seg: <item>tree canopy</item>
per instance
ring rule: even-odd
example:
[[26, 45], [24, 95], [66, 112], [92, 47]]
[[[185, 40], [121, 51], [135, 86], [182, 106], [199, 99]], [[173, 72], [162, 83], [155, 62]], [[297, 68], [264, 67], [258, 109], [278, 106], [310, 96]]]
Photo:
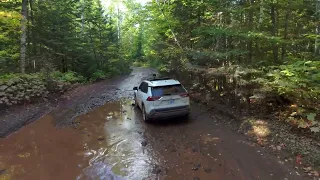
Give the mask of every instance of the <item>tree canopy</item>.
[[[288, 93], [306, 99], [318, 99], [320, 91], [319, 85], [320, 73], [320, 4], [319, 0], [222, 0], [152, 0], [143, 5], [136, 0], [118, 1], [113, 1], [109, 7], [104, 7], [100, 0], [59, 0], [51, 1], [29, 0], [8, 0], [1, 1], [0, 8], [0, 70], [0, 74], [23, 72], [29, 73], [42, 71], [55, 70], [62, 72], [74, 71], [88, 78], [122, 73], [128, 70], [131, 62], [139, 62], [151, 65], [163, 70], [184, 68], [186, 64], [199, 65], [209, 68], [235, 66], [252, 69], [263, 72], [260, 78], [273, 87], [280, 93]], [[120, 3], [126, 10], [119, 8]]]
[[[88, 77], [92, 76], [96, 71], [103, 71], [106, 73], [120, 73], [129, 67], [123, 65], [124, 58], [121, 56], [117, 26], [117, 18], [112, 11], [107, 12], [99, 0], [85, 0], [67, 1], [63, 0], [51, 1], [25, 0], [21, 1], [13, 0], [2, 1], [0, 6], [1, 30], [0, 42], [1, 46], [0, 53], [1, 73], [19, 72], [19, 66], [24, 61], [23, 67], [28, 73], [33, 72], [37, 72], [43, 69], [55, 69], [63, 72], [74, 71]], [[26, 37], [25, 48], [25, 52], [20, 51], [23, 33]], [[25, 10], [26, 28], [23, 30], [23, 16]]]
[[151, 65], [165, 71], [180, 70], [190, 65], [199, 65], [205, 68], [236, 67], [258, 73], [252, 77], [251, 82], [258, 82], [266, 88], [288, 97], [296, 102], [303, 108], [309, 108], [309, 112], [319, 112], [320, 76], [320, 0], [314, 0], [309, 1], [299, 0], [202, 0], [198, 1], [190, 0], [153, 0], [143, 6], [134, 1], [126, 1], [127, 15], [122, 25], [123, 31], [122, 42], [129, 47], [124, 50], [125, 55], [138, 62]]

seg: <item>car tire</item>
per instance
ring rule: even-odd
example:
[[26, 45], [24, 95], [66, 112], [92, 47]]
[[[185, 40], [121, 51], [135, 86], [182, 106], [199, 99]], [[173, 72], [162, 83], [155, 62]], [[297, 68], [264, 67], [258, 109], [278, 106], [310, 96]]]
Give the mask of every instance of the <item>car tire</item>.
[[135, 94], [134, 99], [135, 107], [138, 107], [139, 108], [138, 102], [137, 101], [136, 96]]
[[190, 114], [187, 114], [181, 117], [183, 120], [188, 121], [190, 117]]
[[142, 111], [143, 121], [145, 122], [149, 122], [149, 118], [147, 116], [147, 112], [146, 114], [145, 108], [146, 107], [142, 106]]

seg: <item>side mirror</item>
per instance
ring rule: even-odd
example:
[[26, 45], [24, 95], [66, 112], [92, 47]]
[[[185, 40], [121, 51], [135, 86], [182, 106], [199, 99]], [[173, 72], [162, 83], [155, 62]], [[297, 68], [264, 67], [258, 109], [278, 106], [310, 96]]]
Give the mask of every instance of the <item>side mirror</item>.
[[136, 87], [134, 87], [133, 90], [138, 90], [138, 88]]

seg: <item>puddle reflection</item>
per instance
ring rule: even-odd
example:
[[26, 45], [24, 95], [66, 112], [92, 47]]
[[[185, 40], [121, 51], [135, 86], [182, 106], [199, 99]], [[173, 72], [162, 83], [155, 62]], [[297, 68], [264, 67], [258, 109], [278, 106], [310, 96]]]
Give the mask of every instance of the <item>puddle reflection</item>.
[[142, 133], [136, 133], [141, 131], [140, 123], [136, 123], [136, 116], [133, 108], [130, 102], [119, 102], [109, 103], [77, 118], [74, 124], [77, 124], [73, 128], [57, 129], [53, 126], [54, 118], [50, 114], [4, 139], [0, 139], [0, 170], [5, 169], [6, 171], [1, 175], [0, 173], [0, 179], [94, 179], [141, 179], [152, 176], [151, 171], [152, 164], [157, 158], [152, 155], [152, 151], [143, 149], [141, 145], [143, 138]]

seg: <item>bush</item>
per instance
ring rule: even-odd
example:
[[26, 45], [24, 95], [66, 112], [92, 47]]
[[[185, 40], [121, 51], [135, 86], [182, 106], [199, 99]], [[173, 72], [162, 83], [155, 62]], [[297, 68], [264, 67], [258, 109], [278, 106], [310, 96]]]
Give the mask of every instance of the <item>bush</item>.
[[26, 74], [22, 74], [16, 73], [17, 74], [12, 73], [11, 74], [7, 74], [0, 76], [0, 83], [3, 83], [4, 81], [8, 81], [12, 79], [19, 79], [23, 78], [24, 80], [24, 78], [29, 79], [41, 79], [43, 78], [43, 74], [39, 73]]
[[131, 71], [130, 67], [131, 63], [127, 61], [123, 60], [113, 59], [109, 62], [111, 63], [106, 67], [107, 71], [110, 75], [122, 75], [129, 74]]
[[86, 80], [83, 77], [73, 72], [62, 73], [58, 71], [56, 71], [49, 74], [49, 76], [42, 73], [22, 74], [8, 74], [0, 76], [0, 104], [9, 105], [17, 104], [28, 101], [31, 101], [37, 98], [45, 98], [51, 92], [62, 92], [68, 89], [72, 83], [83, 82]]
[[82, 76], [72, 71], [69, 71], [65, 73], [61, 73], [60, 71], [55, 71], [50, 74], [51, 78], [55, 81], [71, 83], [81, 83], [85, 82], [85, 78]]
[[[269, 82], [265, 83], [280, 94], [283, 95], [299, 107], [295, 113], [303, 118], [298, 119], [298, 123], [300, 128], [309, 128], [313, 132], [320, 132], [320, 121], [316, 117], [320, 115], [320, 106], [319, 102], [320, 98], [320, 61], [308, 61], [298, 60], [284, 65], [282, 65], [271, 70], [271, 73], [268, 74]], [[290, 120], [296, 120], [292, 116]]]
[[39, 97], [46, 97], [48, 94], [45, 81], [42, 74], [36, 73], [34, 74], [11, 74], [5, 75], [0, 77], [0, 104], [10, 105], [15, 104], [17, 104], [25, 101], [29, 101], [32, 99]]
[[90, 81], [95, 81], [105, 79], [109, 77], [110, 77], [110, 75], [101, 70], [96, 70], [98, 71], [95, 71], [92, 75], [90, 79]]
[[[314, 100], [318, 101], [320, 97], [320, 61], [305, 61], [299, 60], [292, 63], [280, 66], [274, 70], [270, 71], [272, 72], [268, 74], [270, 81], [268, 84], [275, 89], [278, 93], [287, 95], [298, 100], [310, 101]], [[320, 108], [319, 106], [314, 108]]]
[[[70, 88], [71, 84], [78, 83], [82, 83], [86, 82], [86, 78], [75, 72], [71, 71], [64, 73], [59, 71], [55, 71], [50, 73], [42, 73], [20, 74], [7, 74], [0, 76], [0, 105], [11, 105], [33, 100], [36, 98], [45, 98], [50, 93], [60, 93], [65, 91]], [[128, 63], [124, 65], [119, 62], [120, 61], [116, 61], [111, 63], [109, 67], [105, 68], [109, 70], [107, 72], [102, 70], [97, 70], [92, 73], [91, 72], [90, 81], [95, 81], [108, 78], [112, 75], [117, 75], [126, 74], [130, 72], [130, 64]]]

